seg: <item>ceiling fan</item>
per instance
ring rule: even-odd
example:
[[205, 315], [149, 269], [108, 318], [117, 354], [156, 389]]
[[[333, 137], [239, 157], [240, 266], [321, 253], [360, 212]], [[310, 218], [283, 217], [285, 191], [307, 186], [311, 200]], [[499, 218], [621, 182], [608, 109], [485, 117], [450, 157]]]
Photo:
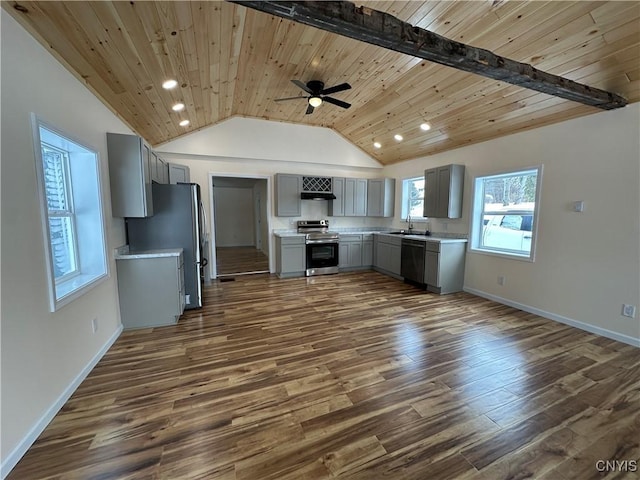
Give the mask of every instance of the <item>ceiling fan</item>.
[[307, 99], [308, 105], [306, 112], [306, 114], [312, 114], [315, 108], [320, 106], [324, 102], [330, 103], [346, 109], [352, 105], [343, 101], [327, 96], [327, 95], [350, 89], [352, 88], [348, 83], [344, 83], [328, 88], [324, 88], [324, 83], [321, 81], [313, 80], [306, 83], [306, 84], [298, 80], [292, 80], [290, 81], [310, 95], [275, 99], [276, 102], [279, 102], [303, 98]]

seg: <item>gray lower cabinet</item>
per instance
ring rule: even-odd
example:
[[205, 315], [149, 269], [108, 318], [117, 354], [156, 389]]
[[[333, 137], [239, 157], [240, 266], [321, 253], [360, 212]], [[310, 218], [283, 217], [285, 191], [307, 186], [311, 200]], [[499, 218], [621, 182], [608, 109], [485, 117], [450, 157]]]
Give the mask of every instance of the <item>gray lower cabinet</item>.
[[367, 216], [372, 217], [392, 217], [394, 214], [395, 190], [395, 179], [389, 178], [383, 178], [379, 179], [369, 179], [367, 189]]
[[465, 257], [466, 249], [466, 243], [449, 243], [431, 242], [427, 241], [426, 244], [424, 282], [427, 286], [427, 290], [441, 294], [457, 292], [462, 291], [464, 280]]
[[144, 328], [171, 325], [176, 324], [179, 317], [184, 311], [185, 302], [183, 254], [178, 255], [137, 258], [134, 254], [130, 258], [116, 259], [121, 317], [124, 329]]
[[377, 270], [395, 277], [401, 279], [401, 236], [395, 237], [383, 235], [374, 235], [374, 268]]
[[142, 138], [134, 135], [107, 133], [108, 160], [111, 192], [112, 215], [116, 217], [132, 217], [136, 218], [149, 217], [153, 215], [152, 182], [156, 169], [155, 158], [149, 146], [144, 142]]
[[276, 216], [286, 216], [297, 217], [301, 216], [301, 203], [302, 175], [280, 174], [275, 174], [275, 188], [276, 192], [275, 199]]
[[170, 163], [168, 165], [168, 183], [172, 184], [183, 183], [190, 183], [190, 170], [188, 166]]
[[361, 234], [347, 234], [345, 235], [340, 235], [339, 252], [339, 267], [341, 270], [356, 269], [363, 267], [362, 256], [362, 249], [363, 243]]
[[371, 268], [373, 265], [373, 250], [374, 252], [373, 243], [373, 234], [363, 234], [362, 253], [362, 263], [363, 267]]
[[281, 278], [301, 276], [305, 276], [306, 264], [306, 252], [305, 237], [302, 235], [299, 236], [283, 237], [276, 236], [276, 274]]

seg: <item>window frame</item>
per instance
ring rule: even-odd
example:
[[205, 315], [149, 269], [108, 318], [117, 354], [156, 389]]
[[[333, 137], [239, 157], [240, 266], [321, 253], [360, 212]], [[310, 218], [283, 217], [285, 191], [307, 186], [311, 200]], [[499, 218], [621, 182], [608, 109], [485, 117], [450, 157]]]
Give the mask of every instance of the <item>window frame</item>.
[[[489, 174], [477, 175], [473, 180], [473, 194], [472, 198], [470, 234], [468, 248], [470, 252], [530, 262], [535, 262], [538, 233], [539, 215], [541, 196], [541, 190], [543, 174], [543, 165], [528, 167], [522, 167]], [[505, 248], [487, 247], [482, 245], [482, 237], [484, 229], [485, 203], [484, 180], [494, 178], [505, 178], [525, 175], [529, 173], [536, 173], [535, 197], [533, 210], [514, 209], [498, 213], [502, 215], [515, 214], [532, 214], [531, 234], [531, 246], [529, 254], [524, 254], [519, 250], [513, 250]]]
[[[31, 120], [36, 176], [42, 232], [50, 311], [55, 312], [83, 295], [110, 277], [110, 269], [103, 198], [101, 171], [101, 158], [97, 148], [89, 146], [38, 117], [35, 113], [31, 113]], [[54, 259], [50, 234], [49, 209], [45, 184], [42, 148], [43, 144], [54, 149], [67, 153], [65, 160], [68, 168], [64, 186], [68, 189], [69, 206], [72, 212], [75, 270], [56, 279], [53, 263]], [[72, 162], [87, 162], [82, 158], [71, 159], [75, 156], [84, 156], [89, 155], [91, 163], [84, 163], [80, 169], [87, 168], [91, 169], [91, 182], [95, 181], [95, 190], [92, 198], [83, 193], [85, 198], [90, 198], [89, 205], [90, 217], [94, 224], [99, 224], [101, 232], [84, 227], [84, 241], [80, 242], [76, 207], [86, 210], [86, 205], [82, 206], [76, 205], [75, 190], [82, 188], [73, 186]], [[67, 150], [42, 139], [41, 128], [58, 138], [62, 144], [66, 143], [78, 150]], [[94, 239], [96, 243], [81, 251], [81, 243], [88, 244], [86, 231], [92, 231], [90, 238]], [[82, 251], [91, 256], [90, 267], [83, 266]], [[55, 210], [52, 219], [58, 216]]]
[[[80, 274], [80, 266], [78, 252], [78, 243], [72, 186], [71, 181], [71, 173], [69, 163], [69, 152], [55, 146], [49, 144], [41, 140], [40, 145], [40, 155], [44, 148], [57, 152], [63, 156], [63, 161], [62, 165], [64, 182], [64, 193], [68, 207], [62, 210], [49, 208], [46, 191], [47, 190], [43, 182], [43, 188], [45, 199], [47, 206], [47, 217], [48, 222], [52, 218], [69, 218], [71, 234], [71, 242], [73, 250], [72, 260], [73, 262], [73, 270], [61, 276], [56, 278], [54, 273], [54, 277], [56, 284], [60, 284]], [[48, 223], [50, 231], [50, 221]]]
[[[420, 176], [421, 175], [404, 178], [402, 180], [401, 203], [401, 213], [400, 213], [402, 221], [407, 221], [407, 216], [409, 215], [410, 209], [409, 187], [409, 183], [414, 181], [419, 180], [425, 181], [424, 175]], [[423, 212], [420, 216], [415, 217], [411, 217], [412, 222], [429, 222], [428, 218], [423, 216]], [[423, 188], [422, 203], [423, 206], [422, 211], [424, 211], [424, 201], [425, 197]], [[426, 181], [425, 183], [425, 189], [426, 187]]]

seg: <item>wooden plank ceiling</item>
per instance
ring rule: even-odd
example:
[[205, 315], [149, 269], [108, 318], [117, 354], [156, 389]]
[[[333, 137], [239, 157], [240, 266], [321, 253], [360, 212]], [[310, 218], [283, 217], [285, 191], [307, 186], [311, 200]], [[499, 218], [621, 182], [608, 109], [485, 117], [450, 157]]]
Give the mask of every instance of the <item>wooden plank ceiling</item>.
[[[597, 112], [601, 110], [421, 60], [225, 2], [116, 1], [112, 2], [10, 2], [2, 5], [134, 130], [155, 146], [235, 115], [330, 127], [383, 164], [390, 164]], [[640, 101], [640, 3], [633, 1], [486, 1], [382, 1], [356, 2], [389, 13], [416, 26], [533, 66], [539, 69], [625, 96], [630, 103]], [[305, 94], [289, 80], [324, 80], [326, 87], [347, 81], [353, 88], [333, 96], [353, 105], [347, 110], [326, 103], [307, 116], [305, 99], [276, 103], [273, 99]], [[160, 86], [168, 77], [178, 79], [179, 87], [168, 92]], [[170, 107], [178, 101], [186, 105], [184, 112], [175, 113]], [[418, 126], [425, 121], [433, 127], [425, 133]], [[187, 128], [177, 125], [183, 118], [191, 121]], [[401, 143], [392, 138], [397, 132], [405, 138]]]

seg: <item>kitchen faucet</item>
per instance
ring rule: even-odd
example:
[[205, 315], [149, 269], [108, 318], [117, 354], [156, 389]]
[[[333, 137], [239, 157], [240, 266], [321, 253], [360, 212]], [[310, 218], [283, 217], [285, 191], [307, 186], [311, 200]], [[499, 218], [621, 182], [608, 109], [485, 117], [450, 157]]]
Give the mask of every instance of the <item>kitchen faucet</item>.
[[412, 233], [413, 226], [411, 222], [411, 217], [412, 216], [408, 215], [407, 216], [408, 229], [409, 233]]

